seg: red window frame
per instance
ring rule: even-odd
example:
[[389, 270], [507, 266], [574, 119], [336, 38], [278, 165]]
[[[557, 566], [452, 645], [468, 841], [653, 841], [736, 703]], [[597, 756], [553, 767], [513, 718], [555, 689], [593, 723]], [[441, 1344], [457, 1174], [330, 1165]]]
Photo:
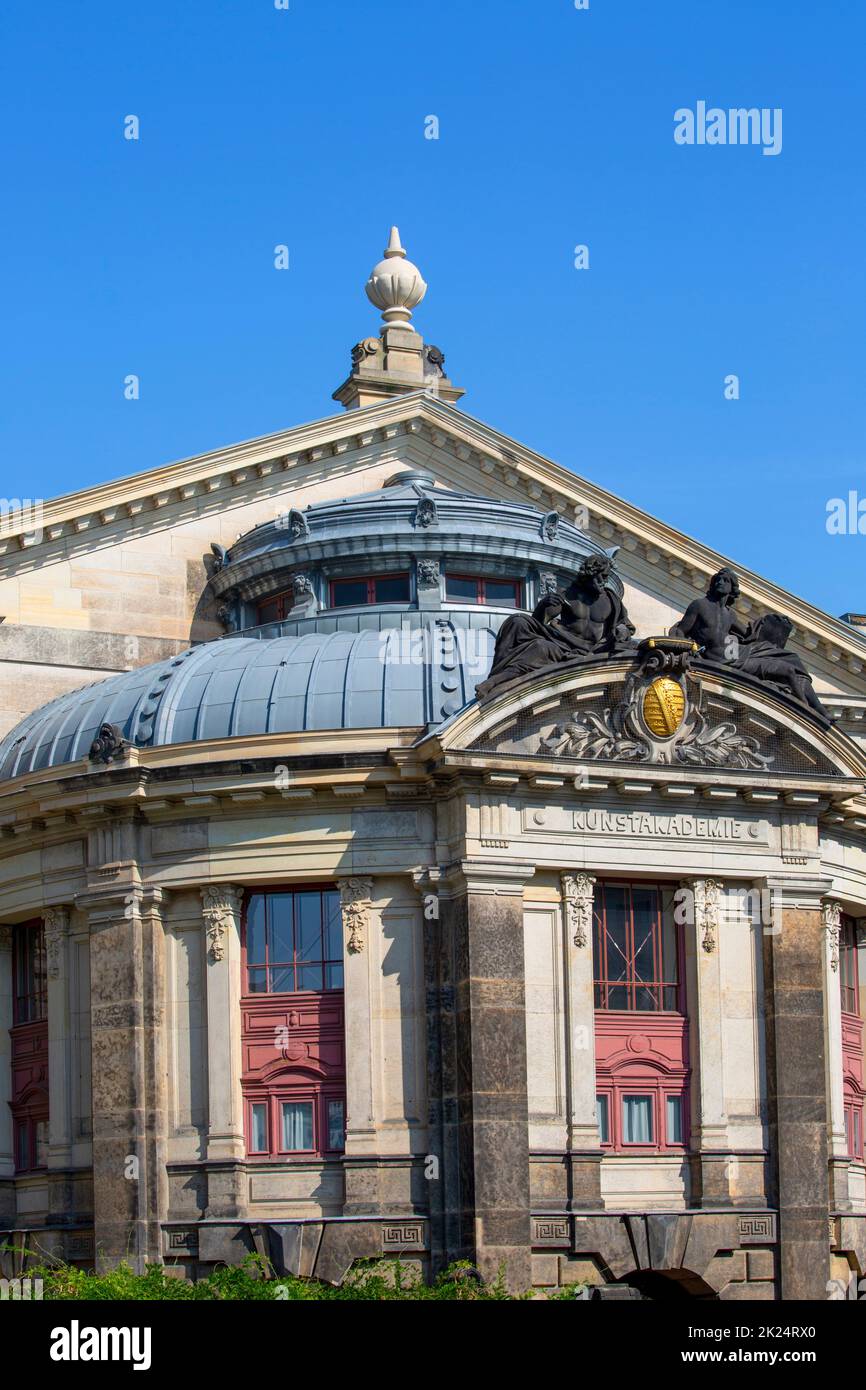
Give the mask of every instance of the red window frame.
[[[342, 989], [343, 956], [339, 893], [335, 887], [317, 885], [301, 885], [288, 889], [270, 889], [252, 890], [245, 895], [242, 916], [242, 947], [243, 993], [245, 997], [296, 993], [304, 991], [323, 992]], [[327, 913], [329, 905], [337, 914], [336, 926], [340, 948], [339, 955], [324, 955], [306, 958], [298, 953], [299, 924], [297, 899], [307, 894], [318, 894], [320, 898], [320, 939], [323, 952], [327, 949], [329, 929]], [[292, 899], [292, 958], [271, 958], [270, 951], [273, 934], [271, 899], [277, 897]], [[248, 935], [252, 898], [264, 898], [265, 955], [262, 961], [248, 962]], [[298, 982], [300, 971], [310, 971], [315, 967], [321, 967], [321, 986]], [[290, 989], [272, 988], [274, 976], [290, 972], [294, 988]], [[250, 989], [252, 971], [264, 972], [264, 989]], [[329, 986], [326, 982], [331, 971], [339, 972], [341, 984]]]
[[13, 1025], [39, 1022], [47, 1019], [47, 969], [44, 924], [40, 918], [13, 926], [12, 968], [13, 972]]
[[[513, 607], [518, 610], [521, 606], [522, 594], [522, 582], [518, 579], [512, 579], [507, 577], [487, 576], [478, 576], [454, 572], [446, 572], [445, 579], [445, 594], [446, 602], [473, 602], [479, 605], [511, 607], [500, 600], [489, 602], [487, 595], [487, 583], [494, 583], [504, 585], [509, 584], [513, 587], [514, 599]], [[474, 600], [465, 596], [458, 597], [449, 595], [448, 590], [449, 581], [453, 579], [474, 582], [476, 587], [476, 595]]]
[[[336, 1157], [345, 1148], [345, 1043], [342, 976], [340, 986], [327, 986], [328, 966], [343, 965], [343, 932], [338, 889], [333, 884], [300, 883], [252, 888], [245, 893], [242, 909], [241, 965], [242, 969], [242, 1043], [245, 1069], [242, 1075], [246, 1144], [249, 1160], [267, 1162], [294, 1159]], [[320, 947], [324, 951], [334, 944], [334, 932], [328, 933], [329, 911], [336, 909], [340, 958], [327, 956], [298, 960], [299, 898], [307, 894], [319, 895]], [[282, 1105], [285, 1101], [312, 1103], [312, 1148], [289, 1150], [282, 1146]], [[291, 898], [292, 961], [270, 960], [269, 900], [274, 897]], [[249, 964], [247, 948], [252, 899], [262, 897], [266, 961]], [[300, 967], [320, 966], [322, 988], [272, 989], [272, 971], [279, 972], [276, 978], [298, 984]], [[329, 1104], [338, 1100], [343, 1106], [343, 1140], [338, 1147], [330, 1144]], [[253, 1105], [266, 1106], [266, 1149], [254, 1148]], [[251, 991], [249, 970], [264, 970], [266, 989]]]
[[[257, 625], [263, 625], [267, 623], [281, 621], [285, 619], [295, 604], [294, 591], [290, 589], [268, 597], [260, 602], [257, 608]], [[276, 615], [269, 617], [264, 616], [263, 609], [272, 604], [278, 605]]]
[[[683, 1154], [688, 1148], [689, 1119], [687, 1090], [683, 1081], [672, 1076], [637, 1076], [628, 1071], [597, 1080], [596, 1098], [604, 1097], [607, 1101], [607, 1138], [600, 1136], [601, 1147], [605, 1152], [620, 1153], [669, 1153]], [[649, 1096], [651, 1101], [652, 1137], [648, 1142], [625, 1140], [624, 1099], [631, 1096]], [[667, 1116], [667, 1101], [676, 1098], [680, 1107], [680, 1140], [671, 1139], [668, 1133]]]
[[[366, 595], [365, 604], [374, 604], [380, 601], [377, 597], [377, 583], [382, 580], [402, 579], [406, 581], [407, 589], [406, 599], [390, 600], [380, 600], [384, 602], [408, 602], [411, 590], [409, 573], [400, 571], [395, 573], [383, 573], [371, 576], [347, 576], [329, 580], [329, 606], [333, 608], [337, 607], [336, 598], [337, 587], [341, 584], [356, 583], [366, 583]], [[359, 606], [354, 604], [348, 604], [344, 607]]]
[[860, 1012], [861, 1002], [858, 951], [858, 922], [847, 914], [843, 914], [840, 924], [839, 949], [839, 976], [841, 1007], [844, 1121], [848, 1156], [855, 1161], [864, 1162], [864, 1147], [866, 1140], [864, 1133], [864, 1049], [863, 1044], [864, 1022]]
[[[48, 1132], [49, 1116], [47, 1092], [38, 1092], [35, 1096], [13, 1106], [13, 1136], [15, 1173], [20, 1174], [45, 1170], [47, 1166]], [[44, 1124], [44, 1133], [41, 1141], [43, 1151], [40, 1155], [39, 1126]], [[26, 1150], [23, 1160], [21, 1150], [22, 1140]]]
[[[605, 1011], [634, 1013], [644, 1018], [655, 1013], [684, 1013], [684, 946], [682, 928], [675, 921], [665, 900], [665, 888], [662, 884], [610, 880], [596, 883], [593, 907], [593, 965], [595, 1009]], [[637, 961], [646, 944], [647, 936], [645, 923], [636, 924], [634, 901], [636, 892], [654, 894], [656, 901], [655, 917], [649, 927], [653, 967], [651, 977], [638, 974]], [[624, 952], [619, 953], [608, 926], [608, 893], [611, 889], [626, 893]], [[665, 938], [668, 931], [673, 931], [675, 978], [665, 968]], [[614, 990], [625, 991], [627, 1002], [623, 1004], [610, 1002]], [[647, 1004], [654, 994], [657, 1000], [655, 1007], [637, 1007], [638, 995]], [[625, 960], [625, 973], [621, 977], [616, 974], [620, 960]], [[666, 1003], [671, 991], [675, 996], [674, 1008]]]

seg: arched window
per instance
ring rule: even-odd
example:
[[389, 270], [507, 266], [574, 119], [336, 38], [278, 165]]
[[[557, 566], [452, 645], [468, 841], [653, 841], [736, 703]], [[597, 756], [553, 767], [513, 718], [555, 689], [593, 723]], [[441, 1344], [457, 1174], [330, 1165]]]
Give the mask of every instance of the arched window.
[[614, 1153], [681, 1152], [687, 1147], [689, 1128], [688, 1103], [688, 1021], [685, 1008], [682, 929], [674, 920], [673, 891], [657, 884], [604, 881], [595, 884], [593, 914], [597, 1113], [601, 1147]]
[[248, 1154], [252, 1157], [279, 1159], [308, 1155], [335, 1156], [345, 1147], [345, 1068], [342, 921], [339, 892], [333, 887], [302, 886], [247, 893], [243, 912], [242, 1081]]

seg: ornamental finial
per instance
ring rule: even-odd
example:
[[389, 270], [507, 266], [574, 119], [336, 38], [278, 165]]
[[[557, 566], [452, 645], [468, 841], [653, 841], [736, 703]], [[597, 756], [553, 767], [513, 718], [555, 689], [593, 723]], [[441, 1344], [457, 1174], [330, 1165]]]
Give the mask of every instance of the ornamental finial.
[[398, 227], [392, 226], [384, 258], [373, 269], [365, 287], [366, 293], [371, 302], [382, 311], [383, 320], [387, 324], [408, 324], [411, 319], [411, 312], [421, 301], [426, 293], [427, 286], [419, 270], [407, 257], [401, 242]]

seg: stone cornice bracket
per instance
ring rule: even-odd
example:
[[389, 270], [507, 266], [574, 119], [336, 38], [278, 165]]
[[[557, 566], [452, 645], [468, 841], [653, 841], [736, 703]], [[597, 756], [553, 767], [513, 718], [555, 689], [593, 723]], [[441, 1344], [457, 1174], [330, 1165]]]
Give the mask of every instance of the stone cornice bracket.
[[721, 897], [723, 884], [720, 880], [708, 879], [696, 879], [684, 885], [694, 893], [694, 906], [695, 924], [700, 937], [703, 950], [709, 954], [715, 952], [720, 921]]
[[340, 894], [342, 920], [347, 950], [352, 953], [360, 953], [365, 947], [370, 917], [373, 882], [371, 877], [350, 877], [336, 880]]
[[202, 909], [210, 958], [214, 961], [222, 961], [225, 951], [225, 939], [228, 932], [236, 928], [239, 919], [242, 890], [230, 884], [205, 885], [201, 890]]
[[12, 926], [7, 924], [0, 924], [0, 950], [7, 951], [11, 951], [12, 947]]
[[839, 901], [824, 899], [821, 905], [822, 923], [827, 936], [829, 951], [829, 962], [832, 970], [837, 973], [839, 966], [839, 952], [842, 910]]
[[61, 975], [63, 941], [68, 931], [69, 923], [69, 908], [65, 906], [53, 906], [43, 909], [43, 915], [48, 979], [58, 980]]
[[576, 948], [584, 948], [588, 945], [592, 924], [592, 917], [595, 877], [584, 873], [561, 873], [561, 889], [568, 930]]

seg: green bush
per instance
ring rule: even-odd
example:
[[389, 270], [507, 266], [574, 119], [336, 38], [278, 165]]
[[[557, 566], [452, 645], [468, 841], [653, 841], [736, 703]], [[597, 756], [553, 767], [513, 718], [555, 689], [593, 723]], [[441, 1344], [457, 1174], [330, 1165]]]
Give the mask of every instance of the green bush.
[[398, 1261], [360, 1261], [339, 1288], [313, 1280], [277, 1276], [265, 1258], [250, 1254], [241, 1266], [221, 1267], [195, 1283], [174, 1276], [162, 1265], [147, 1265], [145, 1274], [136, 1274], [127, 1263], [109, 1272], [99, 1276], [59, 1262], [27, 1269], [27, 1277], [43, 1279], [43, 1300], [99, 1301], [210, 1300], [309, 1301], [317, 1300], [354, 1301], [411, 1301], [434, 1300], [493, 1301], [530, 1298], [532, 1294], [510, 1295], [505, 1288], [503, 1270], [490, 1285], [479, 1281], [465, 1261], [450, 1265], [430, 1286]]

